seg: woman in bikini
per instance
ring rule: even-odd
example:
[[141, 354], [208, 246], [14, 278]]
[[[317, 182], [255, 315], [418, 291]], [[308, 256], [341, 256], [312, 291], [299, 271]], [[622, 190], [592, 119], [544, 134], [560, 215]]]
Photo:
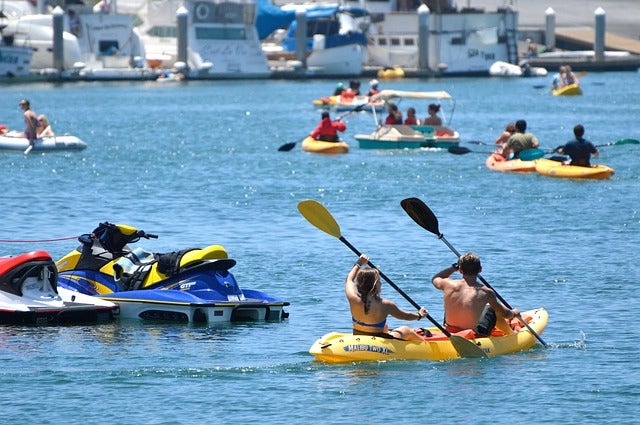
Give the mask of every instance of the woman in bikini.
[[403, 326], [389, 331], [386, 321], [388, 315], [403, 320], [419, 320], [428, 314], [427, 310], [422, 308], [417, 312], [411, 312], [400, 309], [394, 302], [380, 298], [381, 284], [378, 270], [373, 268], [361, 268], [368, 263], [368, 257], [362, 254], [349, 272], [345, 285], [345, 292], [349, 303], [352, 316], [354, 335], [370, 335], [388, 338], [419, 341], [424, 340], [408, 326]]

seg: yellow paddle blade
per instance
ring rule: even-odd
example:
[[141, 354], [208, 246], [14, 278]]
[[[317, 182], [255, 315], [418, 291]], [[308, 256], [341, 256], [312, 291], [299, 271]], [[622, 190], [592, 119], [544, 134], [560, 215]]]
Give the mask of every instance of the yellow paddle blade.
[[315, 200], [305, 200], [298, 203], [298, 209], [303, 216], [313, 225], [319, 229], [337, 238], [341, 238], [341, 232], [338, 223], [324, 206]]

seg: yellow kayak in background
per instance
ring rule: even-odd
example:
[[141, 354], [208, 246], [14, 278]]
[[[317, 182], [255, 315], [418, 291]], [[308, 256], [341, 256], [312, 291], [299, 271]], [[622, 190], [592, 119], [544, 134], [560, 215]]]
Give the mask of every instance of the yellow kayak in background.
[[604, 165], [591, 165], [591, 167], [586, 167], [571, 165], [567, 165], [561, 162], [545, 159], [540, 159], [535, 161], [535, 168], [538, 173], [550, 177], [581, 179], [593, 179], [600, 180], [609, 178], [615, 171], [611, 168]]
[[577, 84], [571, 84], [560, 88], [552, 90], [552, 94], [555, 96], [566, 96], [583, 95], [581, 87]]
[[303, 151], [315, 153], [328, 154], [336, 154], [347, 153], [349, 150], [349, 145], [345, 142], [342, 141], [338, 142], [334, 142], [320, 141], [316, 140], [309, 136], [303, 140], [301, 146]]

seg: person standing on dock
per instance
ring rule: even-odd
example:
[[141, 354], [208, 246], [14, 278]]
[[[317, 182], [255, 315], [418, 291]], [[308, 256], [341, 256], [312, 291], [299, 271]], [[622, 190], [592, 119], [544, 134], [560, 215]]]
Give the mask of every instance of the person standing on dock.
[[594, 144], [583, 138], [585, 131], [584, 126], [578, 123], [573, 129], [575, 140], [570, 141], [565, 145], [556, 149], [558, 153], [570, 156], [571, 160], [571, 165], [586, 167], [591, 167], [590, 160], [591, 155], [598, 157], [599, 153]]
[[30, 149], [34, 147], [35, 141], [37, 138], [37, 131], [38, 121], [35, 112], [30, 109], [30, 102], [26, 99], [22, 99], [19, 104], [19, 106], [23, 111], [25, 126], [24, 137], [28, 140]]

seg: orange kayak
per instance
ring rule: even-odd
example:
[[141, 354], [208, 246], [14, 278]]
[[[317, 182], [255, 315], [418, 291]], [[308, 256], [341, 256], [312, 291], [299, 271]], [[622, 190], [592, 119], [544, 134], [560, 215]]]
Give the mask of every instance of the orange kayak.
[[502, 156], [496, 153], [491, 153], [486, 161], [486, 166], [491, 170], [503, 172], [516, 172], [520, 173], [535, 172], [536, 168], [535, 161], [525, 161], [518, 159], [507, 160]]

